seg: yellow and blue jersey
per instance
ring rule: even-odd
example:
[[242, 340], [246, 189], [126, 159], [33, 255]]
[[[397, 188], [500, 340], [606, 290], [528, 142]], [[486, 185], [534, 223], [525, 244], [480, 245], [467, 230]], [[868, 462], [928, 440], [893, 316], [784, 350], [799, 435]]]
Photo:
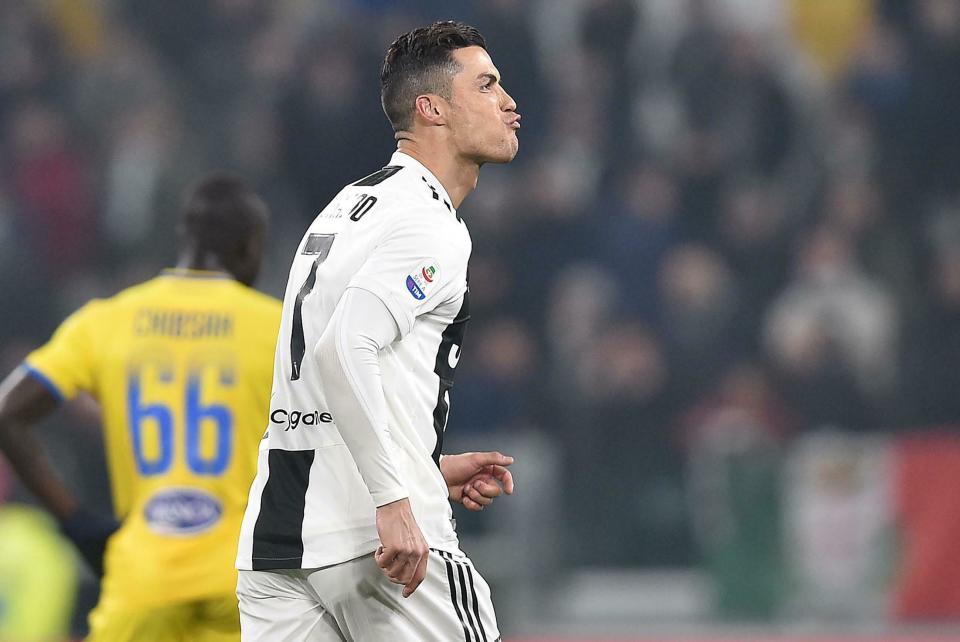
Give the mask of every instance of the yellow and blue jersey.
[[67, 319], [47, 344], [27, 356], [25, 367], [61, 398], [70, 398], [84, 390], [101, 404], [105, 444], [115, 512], [123, 525], [107, 545], [101, 605], [106, 601], [129, 607], [149, 606], [234, 594], [236, 583], [234, 564], [239, 530], [250, 484], [256, 472], [258, 444], [264, 432], [270, 394], [275, 346], [281, 311], [279, 302], [219, 273], [168, 269], [160, 276], [104, 300], [93, 300]]

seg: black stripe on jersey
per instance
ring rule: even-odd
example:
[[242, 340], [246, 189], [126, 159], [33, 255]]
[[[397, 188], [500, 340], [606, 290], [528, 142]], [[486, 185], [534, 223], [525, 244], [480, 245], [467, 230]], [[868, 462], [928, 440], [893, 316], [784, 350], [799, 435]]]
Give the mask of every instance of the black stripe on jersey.
[[433, 419], [436, 438], [436, 443], [435, 448], [432, 454], [432, 458], [438, 466], [442, 452], [443, 439], [449, 408], [447, 397], [450, 387], [441, 381], [439, 389], [437, 404], [433, 412]]
[[435, 187], [429, 183], [425, 177], [421, 176], [422, 181], [424, 182], [431, 191], [433, 199], [439, 201], [440, 199], [439, 194]]
[[262, 492], [259, 512], [253, 534], [252, 559], [253, 570], [294, 569], [301, 568], [304, 549], [302, 532], [309, 475], [315, 454], [315, 450], [290, 451], [271, 449], [268, 454], [268, 478]]
[[472, 642], [472, 639], [458, 602], [455, 579], [454, 578], [453, 563], [451, 562], [452, 556], [448, 553], [434, 549], [443, 559], [446, 567], [448, 583], [450, 590], [452, 604], [463, 629], [465, 642]]
[[487, 636], [480, 617], [478, 600], [475, 588], [471, 566], [465, 563], [464, 565], [466, 569], [472, 600], [472, 609], [482, 636], [483, 642], [488, 642]]
[[[426, 185], [428, 186], [432, 193], [432, 199], [439, 201], [441, 200], [438, 192], [434, 186], [429, 183], [425, 177], [421, 176], [421, 178]], [[446, 207], [448, 211], [452, 211], [452, 208], [449, 202], [444, 199], [442, 202]], [[458, 218], [459, 221], [459, 215]]]
[[375, 186], [389, 178], [401, 170], [404, 166], [387, 166], [353, 184], [355, 186]]
[[[459, 311], [452, 323], [443, 331], [436, 358], [434, 372], [439, 378], [439, 387], [436, 407], [433, 412], [434, 427], [436, 435], [436, 445], [431, 457], [439, 466], [439, 458], [442, 451], [443, 437], [448, 416], [449, 408], [447, 400], [448, 393], [454, 384], [455, 371], [463, 341], [467, 324], [470, 319], [469, 300], [469, 287], [463, 297], [463, 302]], [[455, 361], [451, 363], [451, 355]]]

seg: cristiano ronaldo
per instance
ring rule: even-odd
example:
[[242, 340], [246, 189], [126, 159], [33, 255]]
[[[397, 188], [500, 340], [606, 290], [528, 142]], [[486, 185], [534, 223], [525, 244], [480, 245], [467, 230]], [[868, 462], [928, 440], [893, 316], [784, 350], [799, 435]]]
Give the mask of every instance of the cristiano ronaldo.
[[320, 212], [302, 239], [291, 266], [277, 348], [269, 421], [240, 537], [238, 593], [244, 641], [420, 640], [494, 642], [500, 638], [488, 586], [458, 545], [450, 501], [478, 511], [503, 493], [513, 493], [512, 458], [493, 452], [442, 455], [451, 391], [469, 312], [467, 269], [472, 240], [456, 209], [476, 186], [482, 164], [510, 162], [517, 153], [520, 118], [477, 29], [455, 22], [441, 22], [403, 34], [389, 47], [380, 76], [382, 104], [399, 144], [388, 165], [346, 187]]

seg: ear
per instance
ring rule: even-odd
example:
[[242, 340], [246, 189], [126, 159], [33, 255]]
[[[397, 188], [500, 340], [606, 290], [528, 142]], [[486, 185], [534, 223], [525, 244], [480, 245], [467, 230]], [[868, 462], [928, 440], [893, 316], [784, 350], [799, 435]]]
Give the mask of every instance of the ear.
[[415, 111], [417, 118], [432, 126], [441, 126], [447, 124], [446, 116], [449, 105], [446, 100], [435, 94], [424, 94], [417, 97], [415, 101]]
[[265, 244], [266, 230], [264, 229], [251, 234], [247, 240], [245, 247], [246, 254], [249, 260], [259, 264], [262, 260], [265, 248]]
[[242, 253], [233, 259], [230, 266], [226, 266], [236, 279], [245, 285], [252, 286], [261, 270], [265, 245], [263, 235], [253, 233], [244, 243], [242, 247]]

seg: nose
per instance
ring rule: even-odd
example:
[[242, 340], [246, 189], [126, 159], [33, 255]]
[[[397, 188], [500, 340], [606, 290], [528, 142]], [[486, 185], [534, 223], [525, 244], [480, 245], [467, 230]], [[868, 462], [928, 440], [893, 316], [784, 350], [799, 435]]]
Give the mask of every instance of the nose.
[[501, 87], [502, 92], [503, 96], [502, 97], [503, 101], [502, 108], [505, 111], [511, 111], [515, 112], [517, 108], [517, 104], [515, 100]]

